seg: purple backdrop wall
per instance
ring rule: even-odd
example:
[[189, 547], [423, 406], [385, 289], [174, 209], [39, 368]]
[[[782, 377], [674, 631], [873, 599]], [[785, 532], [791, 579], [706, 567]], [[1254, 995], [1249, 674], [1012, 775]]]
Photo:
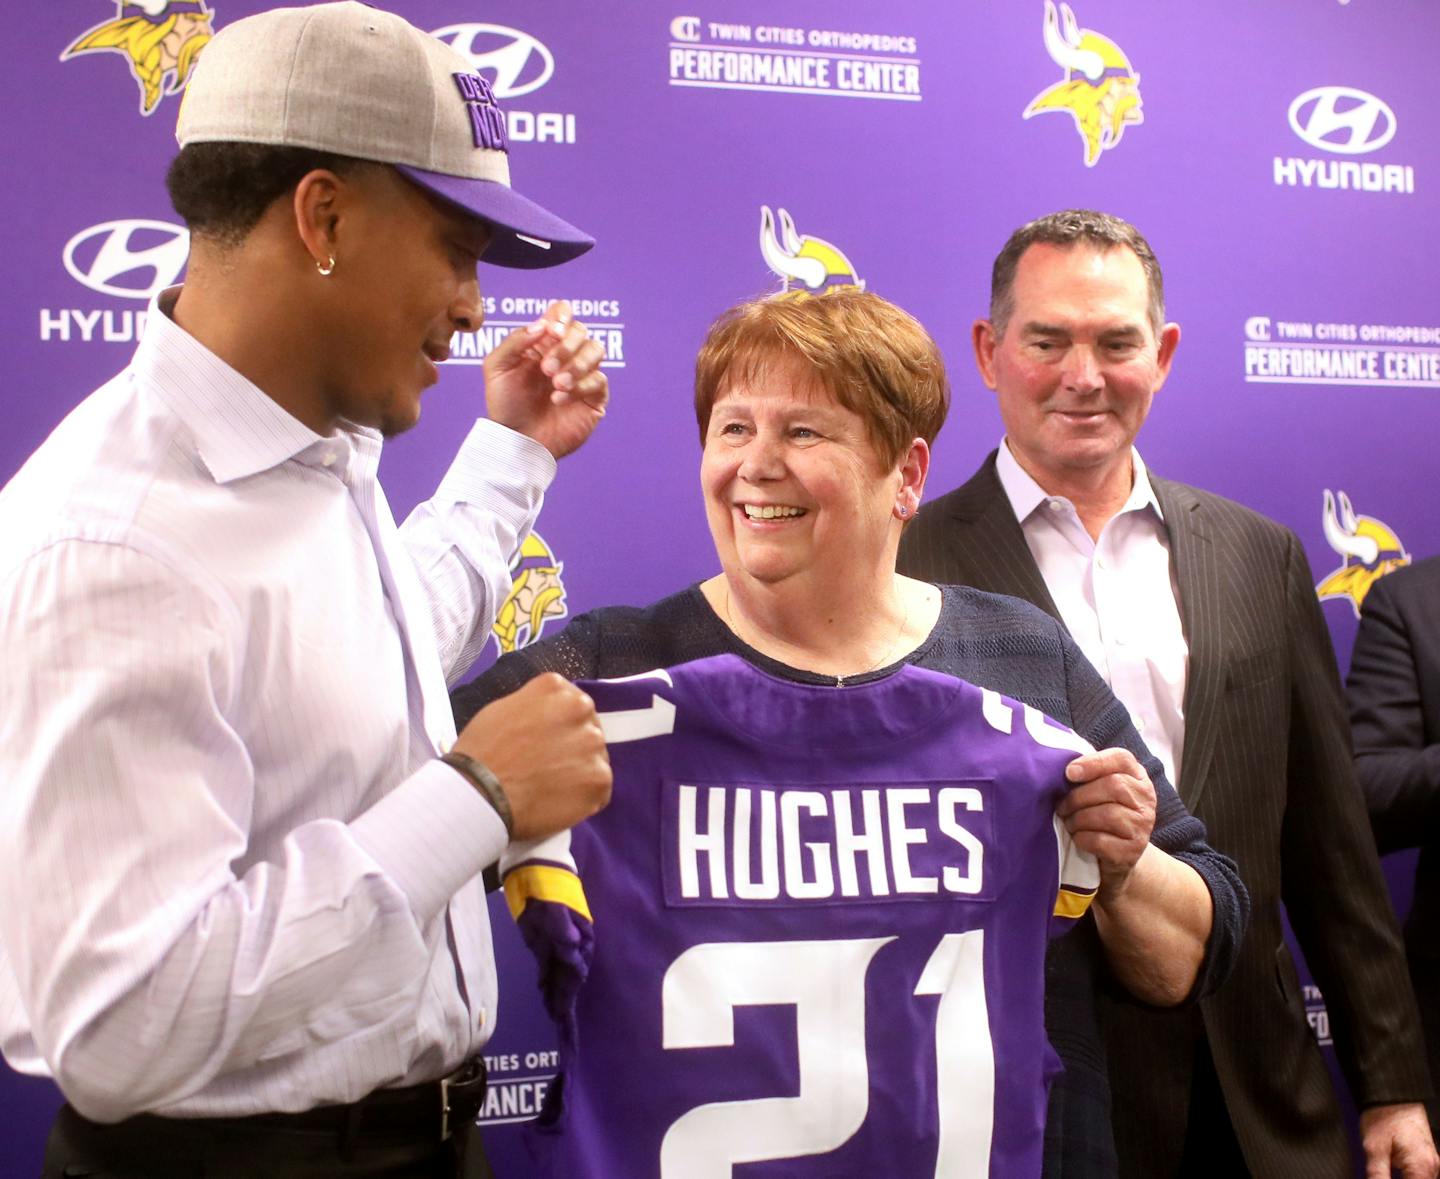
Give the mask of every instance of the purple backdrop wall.
[[[1104, 84], [1056, 96], [1066, 73], [1045, 49], [1042, 0], [941, 5], [914, 0], [635, 2], [624, 5], [506, 0], [392, 0], [394, 8], [473, 54], [509, 109], [514, 171], [523, 184], [601, 238], [592, 255], [557, 272], [486, 272], [488, 326], [462, 341], [418, 428], [388, 449], [382, 473], [398, 514], [426, 496], [482, 400], [478, 364], [491, 339], [553, 297], [572, 298], [605, 341], [615, 404], [596, 440], [565, 465], [538, 527], [561, 569], [540, 600], [548, 622], [597, 604], [648, 601], [714, 570], [695, 480], [698, 449], [687, 400], [691, 361], [705, 326], [723, 306], [781, 284], [758, 245], [762, 208], [787, 212], [799, 234], [836, 248], [841, 269], [920, 316], [948, 354], [957, 395], [940, 440], [931, 485], [936, 493], [962, 480], [1000, 437], [999, 418], [969, 359], [969, 324], [984, 308], [990, 260], [1012, 227], [1064, 205], [1104, 207], [1140, 224], [1166, 266], [1169, 312], [1185, 329], [1177, 364], [1141, 441], [1155, 470], [1223, 492], [1287, 523], [1306, 543], [1318, 582], [1360, 593], [1370, 575], [1328, 545], [1321, 515], [1324, 491], [1342, 491], [1388, 561], [1436, 552], [1440, 507], [1415, 482], [1431, 470], [1440, 411], [1440, 283], [1431, 249], [1440, 185], [1440, 116], [1433, 101], [1432, 48], [1440, 42], [1440, 9], [1421, 0], [1176, 0], [1075, 0], [1077, 35], [1110, 69]], [[0, 475], [5, 480], [75, 402], [128, 361], [147, 294], [179, 276], [185, 245], [161, 185], [180, 97], [173, 67], [178, 43], [267, 6], [254, 0], [215, 0], [151, 53], [76, 48], [91, 30], [141, 11], [111, 0], [33, 6], [11, 35], [14, 94], [28, 96], [11, 126], [3, 345], [9, 386]], [[491, 1139], [501, 1175], [524, 1174], [509, 1125], [530, 1113], [548, 1075], [553, 1041], [532, 993], [530, 965], [502, 910], [496, 912], [504, 1005], [492, 1051]], [[49, 1084], [0, 1069], [0, 1174], [32, 1174], [56, 1096]], [[1352, 596], [1325, 604], [1343, 666], [1355, 629]], [[1408, 903], [1408, 858], [1387, 864], [1401, 905]]]

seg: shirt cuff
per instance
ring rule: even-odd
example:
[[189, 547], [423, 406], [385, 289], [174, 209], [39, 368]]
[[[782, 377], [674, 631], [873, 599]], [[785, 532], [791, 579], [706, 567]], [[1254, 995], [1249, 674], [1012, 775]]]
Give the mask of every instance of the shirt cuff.
[[407, 898], [413, 913], [422, 925], [436, 917], [459, 889], [486, 867], [498, 860], [509, 840], [503, 823], [492, 805], [455, 770], [437, 759], [428, 763], [349, 824], [353, 838]]
[[446, 504], [470, 504], [495, 513], [511, 525], [517, 533], [528, 527], [556, 473], [556, 460], [544, 446], [527, 436], [487, 419], [479, 419], [474, 424], [433, 497], [435, 502]]

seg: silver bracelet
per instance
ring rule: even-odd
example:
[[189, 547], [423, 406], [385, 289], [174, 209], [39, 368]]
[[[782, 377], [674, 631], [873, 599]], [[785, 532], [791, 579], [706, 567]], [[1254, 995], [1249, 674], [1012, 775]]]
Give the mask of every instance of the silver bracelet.
[[441, 756], [439, 760], [449, 765], [469, 781], [493, 807], [503, 822], [508, 837], [513, 837], [513, 815], [508, 798], [500, 781], [484, 764], [462, 752], [453, 749]]

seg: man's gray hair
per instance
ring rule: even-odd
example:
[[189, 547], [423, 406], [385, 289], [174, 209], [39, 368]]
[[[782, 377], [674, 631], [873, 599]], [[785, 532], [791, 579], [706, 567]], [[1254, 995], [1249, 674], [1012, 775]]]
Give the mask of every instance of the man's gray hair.
[[1163, 277], [1155, 253], [1138, 229], [1123, 219], [1094, 210], [1072, 209], [1051, 214], [1028, 223], [1012, 234], [993, 263], [989, 317], [997, 336], [1003, 336], [1014, 309], [1013, 284], [1020, 258], [1032, 245], [1047, 244], [1065, 247], [1083, 244], [1103, 252], [1125, 246], [1138, 257], [1147, 278], [1149, 315], [1153, 332], [1158, 340], [1164, 321]]

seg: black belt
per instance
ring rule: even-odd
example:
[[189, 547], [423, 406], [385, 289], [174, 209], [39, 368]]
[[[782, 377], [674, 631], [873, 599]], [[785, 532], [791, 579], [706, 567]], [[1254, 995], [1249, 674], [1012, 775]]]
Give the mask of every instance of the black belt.
[[243, 1118], [223, 1120], [294, 1130], [333, 1131], [348, 1137], [377, 1134], [446, 1141], [459, 1128], [474, 1121], [483, 1106], [488, 1078], [483, 1057], [474, 1057], [448, 1078], [400, 1089], [381, 1089], [354, 1103], [319, 1107], [296, 1113], [266, 1113]]
[[142, 1114], [113, 1125], [100, 1125], [74, 1115], [74, 1120], [85, 1125], [87, 1139], [97, 1140], [122, 1135], [128, 1139], [148, 1134], [193, 1136], [211, 1131], [265, 1134], [269, 1130], [316, 1133], [334, 1133], [347, 1146], [370, 1136], [439, 1143], [449, 1139], [455, 1131], [474, 1121], [483, 1106], [486, 1090], [486, 1068], [482, 1057], [475, 1057], [447, 1078], [410, 1087], [378, 1090], [355, 1103], [322, 1106], [299, 1112], [271, 1112], [244, 1116], [187, 1118]]
[[261, 1175], [308, 1176], [350, 1173], [350, 1163], [368, 1160], [382, 1165], [364, 1173], [413, 1174], [463, 1163], [467, 1175], [484, 1162], [476, 1135], [464, 1133], [483, 1106], [486, 1086], [484, 1060], [476, 1059], [445, 1079], [400, 1089], [383, 1089], [351, 1104], [324, 1106], [297, 1113], [275, 1112], [233, 1117], [187, 1118], [142, 1114], [111, 1125], [91, 1122], [67, 1104], [59, 1111], [47, 1145], [44, 1174], [117, 1174], [172, 1179], [199, 1175], [251, 1179]]

